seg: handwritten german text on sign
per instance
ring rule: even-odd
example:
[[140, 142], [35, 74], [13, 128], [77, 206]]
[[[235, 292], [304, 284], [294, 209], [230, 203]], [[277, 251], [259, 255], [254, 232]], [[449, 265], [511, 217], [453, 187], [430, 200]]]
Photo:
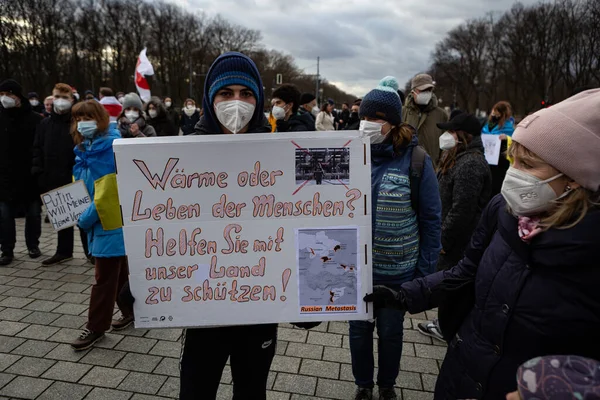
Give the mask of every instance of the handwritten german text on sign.
[[76, 225], [81, 214], [87, 209], [91, 202], [90, 197], [83, 181], [80, 180], [68, 185], [66, 185], [45, 193], [40, 196], [46, 208], [48, 217], [55, 231], [62, 230]]

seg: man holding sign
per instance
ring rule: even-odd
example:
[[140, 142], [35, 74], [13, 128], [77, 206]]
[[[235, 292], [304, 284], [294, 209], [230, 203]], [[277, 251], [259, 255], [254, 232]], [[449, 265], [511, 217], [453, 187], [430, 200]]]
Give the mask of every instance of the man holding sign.
[[[356, 133], [259, 135], [270, 131], [261, 109], [264, 99], [262, 82], [255, 64], [246, 56], [236, 52], [224, 54], [215, 61], [207, 75], [204, 96], [205, 114], [196, 127], [197, 137], [118, 140], [114, 145], [118, 174], [119, 194], [123, 215], [125, 245], [129, 262], [131, 291], [135, 299], [136, 328], [185, 327], [181, 365], [180, 399], [214, 399], [228, 357], [231, 362], [235, 399], [265, 399], [268, 373], [276, 348], [278, 322], [289, 322], [308, 329], [323, 320], [368, 319], [373, 315], [362, 298], [371, 290], [370, 247], [370, 168], [368, 143]], [[311, 155], [328, 154], [327, 162], [336, 165], [322, 185], [313, 185], [312, 174], [302, 172], [312, 164], [304, 162]]]

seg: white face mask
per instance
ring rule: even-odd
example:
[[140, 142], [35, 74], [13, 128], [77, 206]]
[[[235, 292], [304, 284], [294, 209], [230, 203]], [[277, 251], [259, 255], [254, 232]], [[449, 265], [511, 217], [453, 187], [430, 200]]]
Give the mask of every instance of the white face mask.
[[315, 117], [319, 114], [320, 110], [321, 109], [317, 106], [316, 106], [312, 108], [311, 112]]
[[135, 111], [126, 111], [125, 114], [126, 118], [132, 123], [138, 119], [139, 117], [139, 112]]
[[16, 100], [13, 98], [6, 95], [2, 95], [4, 96], [0, 96], [0, 102], [5, 109], [9, 109], [15, 107], [16, 105]]
[[359, 124], [359, 129], [362, 133], [363, 137], [368, 137], [371, 144], [377, 144], [383, 142], [385, 139], [386, 135], [382, 134], [382, 128], [384, 124], [379, 123], [371, 121], [363, 120]]
[[284, 108], [277, 106], [273, 106], [272, 109], [272, 113], [273, 117], [277, 120], [281, 120], [285, 118], [286, 113]]
[[39, 101], [37, 100], [30, 100], [30, 105], [34, 107], [38, 106], [39, 105]]
[[255, 105], [238, 100], [231, 100], [218, 103], [214, 105], [215, 114], [220, 123], [231, 132], [235, 134], [248, 125], [255, 111]]
[[195, 110], [195, 106], [191, 104], [189, 104], [185, 107], [189, 110]]
[[156, 118], [158, 114], [159, 113], [155, 110], [149, 110], [148, 113], [151, 118]]
[[427, 105], [430, 101], [432, 97], [433, 93], [432, 91], [429, 91], [425, 92], [421, 92], [417, 94], [415, 94], [414, 99], [416, 104], [421, 105]]
[[60, 98], [55, 98], [53, 102], [53, 106], [54, 110], [57, 114], [62, 114], [69, 110], [71, 108], [72, 104], [69, 100]]
[[557, 200], [564, 197], [570, 193], [570, 189], [559, 197], [549, 183], [559, 178], [564, 175], [562, 173], [548, 179], [542, 180], [534, 176], [514, 168], [510, 167], [506, 174], [501, 191], [502, 195], [514, 214], [518, 216], [530, 216], [538, 214], [548, 210], [553, 207], [553, 201]]
[[455, 147], [457, 143], [457, 142], [453, 136], [453, 135], [448, 132], [445, 132], [440, 136], [439, 141], [439, 145], [441, 150], [449, 150]]
[[169, 102], [165, 102], [165, 105], [167, 108], [171, 107], [172, 103], [173, 102], [167, 101]]

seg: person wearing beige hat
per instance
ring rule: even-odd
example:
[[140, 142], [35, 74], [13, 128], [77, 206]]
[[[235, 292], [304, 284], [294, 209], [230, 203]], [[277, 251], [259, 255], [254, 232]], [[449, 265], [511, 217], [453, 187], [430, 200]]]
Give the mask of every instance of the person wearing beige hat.
[[437, 124], [447, 122], [448, 120], [448, 115], [442, 108], [438, 107], [438, 100], [434, 93], [435, 83], [430, 75], [426, 74], [418, 74], [411, 80], [411, 91], [406, 100], [402, 112], [402, 118], [403, 122], [413, 126], [417, 131], [419, 143], [427, 152], [430, 156], [433, 162], [435, 167], [437, 167], [440, 153], [439, 144], [439, 137], [443, 134], [443, 130], [437, 127]]
[[397, 292], [379, 285], [365, 300], [405, 310], [413, 314], [439, 306], [439, 319], [442, 332], [449, 345], [436, 385], [435, 399], [501, 399], [517, 390], [515, 378], [520, 365], [535, 357], [559, 354], [574, 355], [600, 360], [598, 333], [600, 329], [600, 260], [598, 252], [600, 243], [600, 88], [583, 92], [549, 108], [541, 110], [527, 117], [517, 126], [509, 152], [514, 161], [505, 178], [501, 193], [492, 200], [485, 210], [462, 259], [453, 268], [402, 284]]

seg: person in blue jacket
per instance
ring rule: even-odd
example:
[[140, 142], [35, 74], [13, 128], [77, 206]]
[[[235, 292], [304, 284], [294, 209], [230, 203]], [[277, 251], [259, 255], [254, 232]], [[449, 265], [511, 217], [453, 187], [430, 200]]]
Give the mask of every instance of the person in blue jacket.
[[498, 135], [501, 141], [500, 157], [497, 165], [490, 165], [490, 169], [492, 176], [492, 197], [500, 193], [503, 182], [507, 171], [510, 165], [509, 160], [503, 156], [507, 151], [514, 129], [514, 120], [512, 116], [512, 108], [509, 102], [501, 101], [494, 105], [490, 114], [488, 122], [484, 124], [481, 133], [486, 134]]
[[[600, 360], [598, 333], [600, 329], [600, 262], [597, 257], [600, 246], [600, 130], [600, 88], [582, 93], [527, 117], [517, 127], [508, 153], [515, 162], [507, 173], [500, 195], [496, 196], [486, 208], [461, 261], [453, 268], [405, 283], [398, 292], [384, 287], [374, 287], [374, 293], [364, 298], [416, 313], [442, 305], [450, 310], [459, 304], [465, 311], [459, 321], [446, 321], [454, 328], [450, 335], [440, 318], [442, 331], [449, 342], [449, 347], [440, 371], [435, 390], [435, 399], [502, 399], [517, 390], [515, 378], [520, 365], [533, 358], [551, 355], [571, 355]], [[545, 386], [547, 390], [538, 389], [535, 398], [570, 399], [595, 398], [564, 393], [547, 396], [562, 383], [542, 385], [544, 376], [539, 376], [529, 384]], [[469, 281], [474, 289], [466, 292], [459, 287], [467, 287]], [[467, 299], [454, 294], [459, 289]], [[452, 303], [443, 305], [449, 299], [456, 299]]]
[[95, 272], [96, 282], [92, 287], [87, 325], [79, 337], [71, 345], [76, 351], [85, 350], [104, 337], [104, 333], [110, 329], [115, 300], [122, 314], [121, 318], [112, 322], [113, 331], [124, 329], [134, 321], [132, 306], [117, 299], [118, 294], [128, 280], [128, 269], [122, 229], [120, 223], [114, 224], [115, 219], [120, 220], [118, 201], [110, 203], [107, 193], [116, 193], [115, 166], [114, 154], [112, 146], [114, 140], [120, 137], [119, 131], [113, 127], [109, 127], [109, 115], [102, 105], [93, 100], [76, 104], [72, 109], [73, 127], [72, 131], [76, 145], [74, 150], [76, 157], [73, 169], [74, 180], [83, 180], [92, 201], [79, 218], [77, 225], [87, 233], [90, 254], [95, 258]]
[[[372, 217], [373, 221], [372, 244], [373, 281], [375, 285], [383, 285], [399, 289], [401, 284], [430, 274], [435, 271], [441, 247], [441, 203], [436, 175], [430, 158], [422, 148], [418, 148], [418, 140], [414, 128], [401, 122], [402, 104], [398, 95], [398, 81], [391, 76], [382, 80], [378, 86], [363, 98], [358, 115], [361, 119], [360, 130], [371, 140], [372, 184]], [[375, 322], [365, 321], [350, 321], [350, 345], [353, 373], [357, 387], [355, 400], [372, 400], [374, 383], [373, 331], [376, 325], [379, 338], [378, 344], [379, 366], [377, 380], [380, 400], [397, 399], [394, 387], [399, 371], [400, 360], [402, 352], [404, 310], [375, 306]], [[410, 171], [413, 154], [416, 150], [422, 152], [424, 162], [417, 201], [418, 210], [414, 210], [412, 199]]]

